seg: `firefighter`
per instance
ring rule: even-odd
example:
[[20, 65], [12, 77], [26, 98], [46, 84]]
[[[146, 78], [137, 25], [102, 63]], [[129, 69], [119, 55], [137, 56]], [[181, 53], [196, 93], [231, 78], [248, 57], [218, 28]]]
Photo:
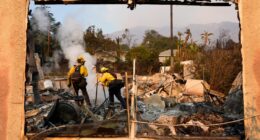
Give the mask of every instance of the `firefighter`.
[[79, 89], [80, 90], [81, 90], [85, 100], [87, 104], [91, 107], [91, 105], [89, 97], [86, 89], [87, 83], [85, 77], [89, 76], [88, 75], [88, 71], [86, 67], [84, 66], [85, 62], [84, 58], [80, 56], [80, 57], [77, 58], [77, 64], [70, 68], [69, 72], [68, 73], [68, 86], [70, 87], [72, 85], [74, 89], [77, 96], [78, 96]]
[[121, 95], [121, 91], [120, 91], [121, 89], [124, 85], [124, 83], [119, 80], [117, 80], [116, 76], [113, 74], [107, 71], [109, 70], [109, 69], [105, 67], [102, 67], [100, 70], [102, 74], [102, 75], [98, 80], [102, 85], [108, 87], [109, 93], [109, 95], [110, 107], [114, 106], [114, 94], [120, 102], [123, 108], [126, 109], [126, 104], [122, 96]]

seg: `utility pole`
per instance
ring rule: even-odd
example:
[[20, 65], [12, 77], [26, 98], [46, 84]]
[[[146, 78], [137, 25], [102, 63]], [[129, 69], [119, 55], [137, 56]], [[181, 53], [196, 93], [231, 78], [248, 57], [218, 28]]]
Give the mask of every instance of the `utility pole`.
[[170, 46], [171, 52], [170, 63], [171, 71], [172, 73], [174, 69], [173, 56], [173, 13], [172, 8], [173, 10], [173, 5], [170, 5]]
[[136, 73], [136, 60], [134, 57], [133, 62], [133, 83], [132, 81], [133, 85], [132, 83], [133, 87], [133, 91], [131, 95], [131, 105], [130, 109], [131, 113], [130, 111], [131, 115], [131, 129], [129, 137], [130, 137], [130, 140], [134, 140], [136, 135], [136, 116], [135, 112], [136, 112], [135, 108], [136, 110], [135, 105], [135, 97], [137, 92]]

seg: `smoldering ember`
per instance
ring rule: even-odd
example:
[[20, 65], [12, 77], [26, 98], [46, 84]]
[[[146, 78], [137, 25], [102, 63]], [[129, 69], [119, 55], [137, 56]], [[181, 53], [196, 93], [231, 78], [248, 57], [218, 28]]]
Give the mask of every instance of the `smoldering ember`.
[[[241, 44], [231, 39], [228, 31], [221, 30], [218, 38], [213, 41], [209, 39], [216, 34], [206, 31], [200, 33], [201, 41], [194, 41], [191, 29], [187, 28], [184, 32], [179, 31], [176, 36], [167, 37], [152, 29], [145, 32], [143, 40], [139, 45], [135, 43], [130, 29], [125, 29], [122, 34], [114, 38], [104, 35], [101, 29], [91, 26], [86, 29], [73, 17], [67, 17], [62, 23], [56, 22], [48, 7], [37, 7], [29, 17], [28, 39], [27, 44], [25, 105], [25, 132], [28, 138], [32, 140], [43, 139], [47, 137], [69, 137], [114, 138], [118, 137], [162, 139], [183, 139], [187, 138], [208, 139], [245, 139], [243, 95]], [[80, 86], [81, 82], [76, 83], [72, 75], [78, 72], [83, 79], [84, 86]], [[115, 88], [120, 84], [120, 88]]]

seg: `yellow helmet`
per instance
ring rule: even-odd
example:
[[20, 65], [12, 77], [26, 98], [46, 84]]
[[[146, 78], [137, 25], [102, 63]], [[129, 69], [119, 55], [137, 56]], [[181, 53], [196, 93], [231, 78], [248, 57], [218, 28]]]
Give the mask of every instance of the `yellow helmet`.
[[77, 59], [77, 62], [80, 63], [85, 62], [84, 58], [81, 56], [80, 55]]
[[102, 67], [100, 70], [102, 73], [108, 71], [109, 69], [105, 67]]

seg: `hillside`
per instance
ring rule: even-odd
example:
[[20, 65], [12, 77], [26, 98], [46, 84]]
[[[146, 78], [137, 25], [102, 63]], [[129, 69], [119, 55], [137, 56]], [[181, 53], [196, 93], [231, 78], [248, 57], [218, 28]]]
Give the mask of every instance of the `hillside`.
[[[193, 40], [196, 41], [201, 42], [201, 36], [199, 35], [205, 31], [213, 33], [213, 36], [211, 36], [211, 40], [213, 41], [217, 39], [222, 31], [225, 31], [231, 39], [238, 43], [239, 39], [239, 23], [231, 22], [223, 22], [219, 23], [201, 24], [193, 24], [183, 27], [174, 27], [173, 31], [176, 36], [178, 31], [183, 32], [188, 28], [190, 28], [192, 35]], [[155, 30], [161, 34], [165, 36], [169, 36], [170, 34], [170, 28], [165, 26], [164, 27], [156, 28], [151, 27], [147, 26], [138, 26], [140, 27], [130, 28], [129, 27], [130, 32], [133, 36], [133, 41], [134, 39], [136, 44], [140, 44], [142, 41], [145, 31], [148, 30], [154, 29]], [[117, 31], [113, 33], [106, 35], [112, 38], [115, 38], [122, 35], [124, 32], [124, 28], [123, 30]]]

